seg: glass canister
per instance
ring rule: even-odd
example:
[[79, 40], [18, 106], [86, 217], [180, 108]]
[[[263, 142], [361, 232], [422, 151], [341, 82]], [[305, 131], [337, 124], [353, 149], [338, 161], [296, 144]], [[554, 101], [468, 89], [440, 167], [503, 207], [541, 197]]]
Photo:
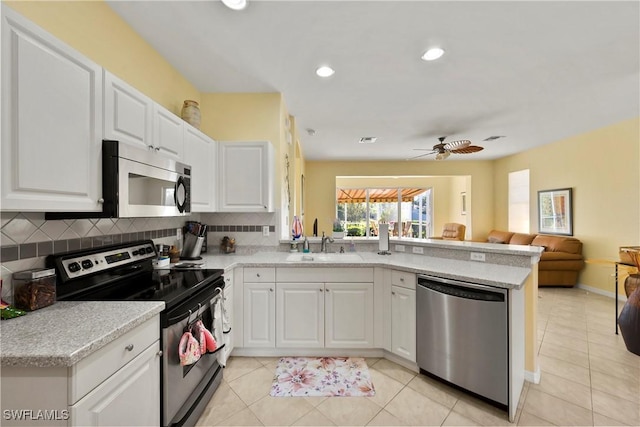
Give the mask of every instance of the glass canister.
[[28, 311], [33, 311], [56, 303], [56, 280], [55, 269], [32, 269], [19, 272], [13, 273], [13, 305], [17, 308]]

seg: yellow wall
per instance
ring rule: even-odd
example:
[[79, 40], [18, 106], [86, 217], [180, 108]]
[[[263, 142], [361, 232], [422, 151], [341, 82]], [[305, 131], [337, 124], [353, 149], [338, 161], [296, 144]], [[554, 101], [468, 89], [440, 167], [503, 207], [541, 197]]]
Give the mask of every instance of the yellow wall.
[[[306, 196], [305, 200], [306, 208], [305, 214], [307, 220], [318, 218], [318, 230], [332, 230], [332, 221], [335, 216], [335, 198], [336, 176], [448, 176], [465, 175], [469, 176], [470, 186], [468, 192], [475, 196], [468, 202], [473, 213], [471, 220], [473, 224], [473, 236], [480, 238], [486, 236], [493, 227], [493, 173], [492, 162], [488, 161], [413, 162], [401, 161], [378, 162], [334, 162], [306, 161]], [[444, 223], [449, 221], [449, 214], [455, 211], [458, 216], [459, 207], [449, 207], [459, 203], [457, 196], [454, 203], [447, 203], [445, 211], [437, 210], [434, 214], [436, 228], [434, 229], [436, 236]], [[445, 194], [450, 195], [454, 186], [450, 185]], [[460, 187], [456, 184], [456, 191]], [[441, 197], [437, 193], [434, 197]]]
[[179, 116], [184, 99], [200, 100], [200, 92], [174, 68], [166, 60], [135, 32], [103, 1], [7, 1], [3, 2], [56, 37], [145, 94]]
[[[537, 192], [541, 190], [572, 187], [573, 191], [573, 220], [574, 236], [583, 242], [583, 253], [587, 259], [603, 259], [618, 260], [618, 246], [640, 245], [640, 117], [570, 138], [495, 161], [494, 166], [495, 228], [506, 230], [508, 222], [508, 173], [523, 169], [530, 169], [531, 233], [538, 231]], [[614, 293], [611, 265], [587, 264], [579, 276], [579, 283]]]

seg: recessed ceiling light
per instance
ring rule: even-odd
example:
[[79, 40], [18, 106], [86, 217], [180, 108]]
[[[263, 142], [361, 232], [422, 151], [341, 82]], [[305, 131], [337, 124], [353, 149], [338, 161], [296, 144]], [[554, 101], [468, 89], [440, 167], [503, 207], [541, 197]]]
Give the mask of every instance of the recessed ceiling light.
[[444, 54], [444, 50], [440, 48], [432, 48], [428, 50], [422, 55], [422, 60], [429, 61], [434, 60], [439, 58]]
[[328, 66], [322, 66], [318, 68], [317, 67], [316, 73], [318, 76], [323, 77], [328, 77], [332, 76], [335, 72], [335, 70]]
[[225, 6], [226, 6], [231, 9], [236, 10], [240, 10], [244, 9], [247, 5], [247, 0], [221, 0]]

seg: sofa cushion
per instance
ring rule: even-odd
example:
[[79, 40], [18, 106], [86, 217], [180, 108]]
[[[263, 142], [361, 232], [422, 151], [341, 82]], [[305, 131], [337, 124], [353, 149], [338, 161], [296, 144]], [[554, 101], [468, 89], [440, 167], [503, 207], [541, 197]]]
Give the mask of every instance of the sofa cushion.
[[489, 234], [486, 240], [490, 243], [508, 243], [510, 240], [514, 233], [506, 231], [492, 230]]
[[545, 252], [564, 252], [572, 254], [582, 254], [582, 242], [577, 239], [570, 237], [557, 236], [541, 235], [537, 235], [530, 244], [533, 246], [541, 246], [545, 247]]
[[533, 240], [536, 236], [535, 234], [516, 233], [515, 232], [509, 241], [509, 244], [522, 245], [530, 245]]

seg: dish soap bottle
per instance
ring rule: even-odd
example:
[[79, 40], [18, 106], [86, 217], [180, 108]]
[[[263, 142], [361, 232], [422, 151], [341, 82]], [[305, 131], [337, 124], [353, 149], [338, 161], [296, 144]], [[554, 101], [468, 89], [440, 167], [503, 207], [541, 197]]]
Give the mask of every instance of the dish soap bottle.
[[304, 237], [303, 248], [303, 253], [309, 253], [310, 251], [309, 242], [306, 236]]

